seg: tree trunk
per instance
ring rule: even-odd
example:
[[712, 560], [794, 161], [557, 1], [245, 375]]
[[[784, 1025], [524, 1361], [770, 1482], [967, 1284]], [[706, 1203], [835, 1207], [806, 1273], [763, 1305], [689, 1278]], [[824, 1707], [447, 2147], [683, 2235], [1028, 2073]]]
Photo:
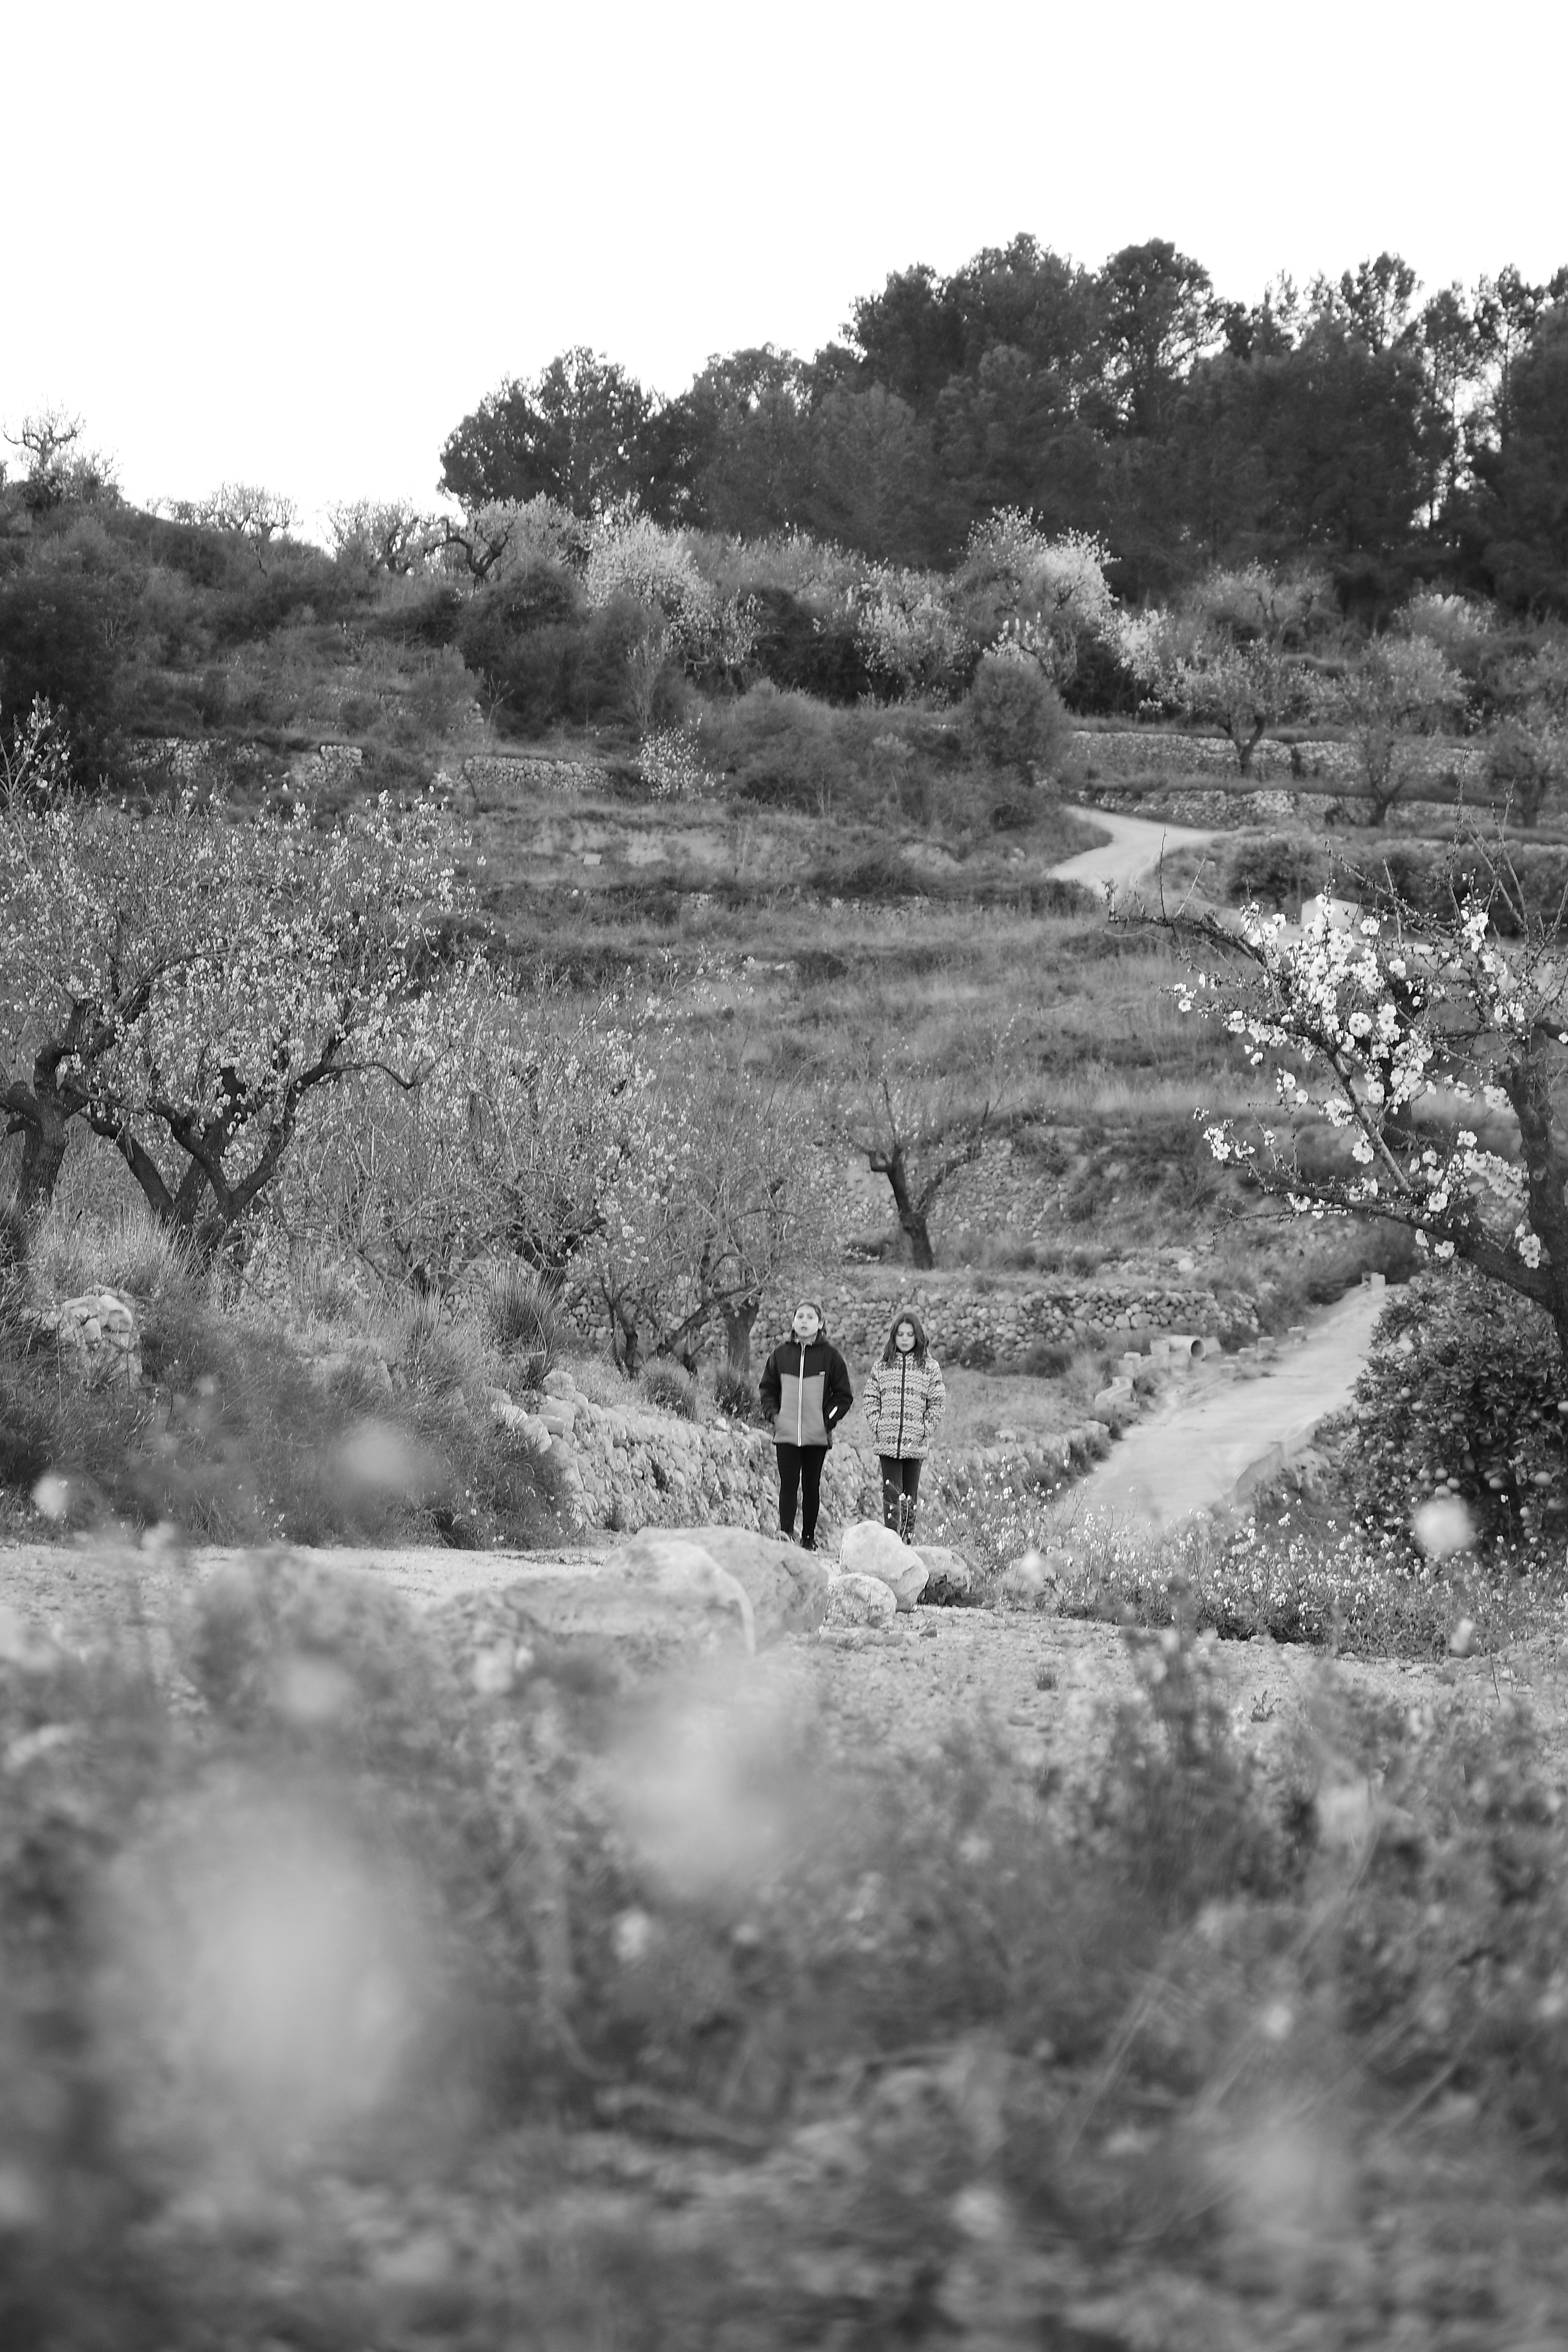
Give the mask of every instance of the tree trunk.
[[34, 1086], [16, 1085], [6, 1088], [0, 1106], [11, 1113], [5, 1132], [22, 1134], [23, 1141], [15, 1206], [27, 1219], [48, 1208], [68, 1149], [69, 1123], [81, 1108], [79, 1102], [61, 1093], [47, 1067], [36, 1067]]
[[1568, 1202], [1564, 1196], [1568, 1171], [1556, 1132], [1549, 1072], [1540, 1051], [1528, 1045], [1510, 1059], [1504, 1075], [1505, 1088], [1519, 1123], [1531, 1227], [1542, 1244], [1543, 1259], [1540, 1271], [1548, 1276], [1551, 1296], [1548, 1305], [1564, 1361], [1568, 1366]]
[[752, 1375], [752, 1339], [760, 1307], [760, 1297], [752, 1297], [727, 1303], [722, 1309], [729, 1369], [738, 1378], [750, 1381]]
[[926, 1213], [917, 1208], [911, 1207], [907, 1210], [900, 1209], [900, 1223], [910, 1243], [912, 1264], [917, 1270], [925, 1271], [934, 1269], [935, 1262]]
[[48, 1207], [68, 1148], [67, 1121], [17, 1121], [24, 1138], [15, 1204], [19, 1214], [28, 1219]]
[[882, 1160], [880, 1172], [885, 1173], [890, 1185], [900, 1227], [910, 1242], [913, 1265], [919, 1270], [932, 1270], [935, 1262], [930, 1237], [926, 1209], [914, 1202], [910, 1192], [902, 1144], [899, 1144]]

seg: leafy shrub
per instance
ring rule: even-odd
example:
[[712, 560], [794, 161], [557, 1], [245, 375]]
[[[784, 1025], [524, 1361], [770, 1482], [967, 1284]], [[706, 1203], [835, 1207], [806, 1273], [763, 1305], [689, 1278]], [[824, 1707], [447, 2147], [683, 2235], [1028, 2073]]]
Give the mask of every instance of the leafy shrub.
[[1470, 893], [1489, 903], [1493, 928], [1503, 937], [1520, 937], [1525, 917], [1552, 925], [1568, 893], [1568, 849], [1551, 845], [1509, 842], [1505, 856], [1495, 856], [1479, 846], [1419, 841], [1390, 842], [1376, 856], [1348, 861], [1338, 887], [1347, 895], [1359, 895], [1371, 903], [1390, 895], [1418, 911], [1439, 915]]
[[1443, 1275], [1423, 1276], [1393, 1298], [1375, 1329], [1373, 1350], [1357, 1385], [1354, 1425], [1344, 1450], [1345, 1477], [1362, 1524], [1409, 1545], [1412, 1514], [1438, 1496], [1455, 1498], [1468, 1509], [1482, 1554], [1523, 1566], [1560, 1559], [1568, 1517], [1568, 1421], [1558, 1408], [1565, 1391], [1563, 1366], [1552, 1326], [1542, 1309], [1458, 1266]]
[[1221, 887], [1227, 901], [1235, 906], [1251, 902], [1290, 911], [1292, 920], [1301, 899], [1321, 891], [1328, 877], [1328, 857], [1308, 835], [1291, 830], [1260, 835], [1243, 835], [1229, 845], [1223, 861]]
[[1070, 727], [1059, 696], [1037, 661], [1004, 654], [984, 656], [978, 667], [963, 710], [963, 729], [976, 756], [991, 768], [1027, 777], [1054, 769], [1070, 743]]
[[646, 1366], [638, 1377], [638, 1384], [644, 1398], [650, 1404], [689, 1420], [698, 1419], [698, 1394], [695, 1381], [689, 1374], [670, 1360], [658, 1360]]

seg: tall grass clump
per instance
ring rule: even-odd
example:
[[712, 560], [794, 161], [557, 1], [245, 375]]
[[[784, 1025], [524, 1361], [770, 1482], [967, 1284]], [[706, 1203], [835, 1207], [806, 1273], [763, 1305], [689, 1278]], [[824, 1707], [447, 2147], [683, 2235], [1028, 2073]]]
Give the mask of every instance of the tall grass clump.
[[546, 1274], [510, 1259], [491, 1271], [483, 1295], [482, 1312], [484, 1327], [492, 1344], [526, 1386], [538, 1387], [558, 1360], [564, 1328], [560, 1284]]
[[201, 1286], [206, 1278], [189, 1237], [160, 1222], [140, 1202], [121, 1202], [75, 1214], [65, 1202], [58, 1202], [33, 1223], [27, 1234], [26, 1258], [31, 1284], [39, 1299], [62, 1300], [94, 1287], [108, 1286], [145, 1301]]
[[645, 1401], [658, 1408], [694, 1422], [700, 1417], [700, 1402], [697, 1383], [691, 1374], [679, 1365], [668, 1360], [657, 1360], [645, 1367], [637, 1376], [637, 1385]]

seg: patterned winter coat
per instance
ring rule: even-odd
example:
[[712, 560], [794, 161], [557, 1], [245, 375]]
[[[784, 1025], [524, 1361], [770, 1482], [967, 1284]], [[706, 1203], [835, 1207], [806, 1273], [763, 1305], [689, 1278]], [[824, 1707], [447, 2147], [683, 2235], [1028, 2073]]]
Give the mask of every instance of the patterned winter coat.
[[940, 1364], [928, 1349], [923, 1364], [917, 1364], [910, 1356], [901, 1356], [891, 1366], [879, 1360], [871, 1369], [861, 1392], [868, 1440], [879, 1455], [893, 1458], [924, 1457], [931, 1449], [947, 1402]]

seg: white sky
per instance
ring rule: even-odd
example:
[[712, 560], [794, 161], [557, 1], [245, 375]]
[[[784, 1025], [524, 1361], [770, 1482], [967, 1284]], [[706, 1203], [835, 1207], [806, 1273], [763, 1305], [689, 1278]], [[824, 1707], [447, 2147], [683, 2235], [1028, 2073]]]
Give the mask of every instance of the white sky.
[[1563, 0], [1502, 0], [1481, 13], [1433, 0], [1318, 0], [1304, 9], [1224, 0], [930, 6], [927, 0], [798, 0], [789, 8], [670, 0], [664, 5], [377, 2], [57, 0], [0, 35], [0, 218], [8, 281], [0, 328], [0, 421], [53, 398], [79, 412], [136, 500], [199, 494], [229, 477], [289, 493], [311, 517], [338, 497], [434, 494], [444, 436], [504, 374], [528, 374], [570, 343], [604, 350], [659, 391], [679, 391], [710, 353], [769, 340], [807, 352], [840, 331], [853, 299], [918, 259], [942, 270], [1023, 229], [1089, 265], [1123, 244], [1162, 235], [1205, 263], [1223, 296], [1255, 300], [1274, 271], [1337, 271], [1385, 247], [1403, 252], [1429, 287], [1514, 262], [1536, 278], [1568, 259], [1562, 124], [1568, 27]]

